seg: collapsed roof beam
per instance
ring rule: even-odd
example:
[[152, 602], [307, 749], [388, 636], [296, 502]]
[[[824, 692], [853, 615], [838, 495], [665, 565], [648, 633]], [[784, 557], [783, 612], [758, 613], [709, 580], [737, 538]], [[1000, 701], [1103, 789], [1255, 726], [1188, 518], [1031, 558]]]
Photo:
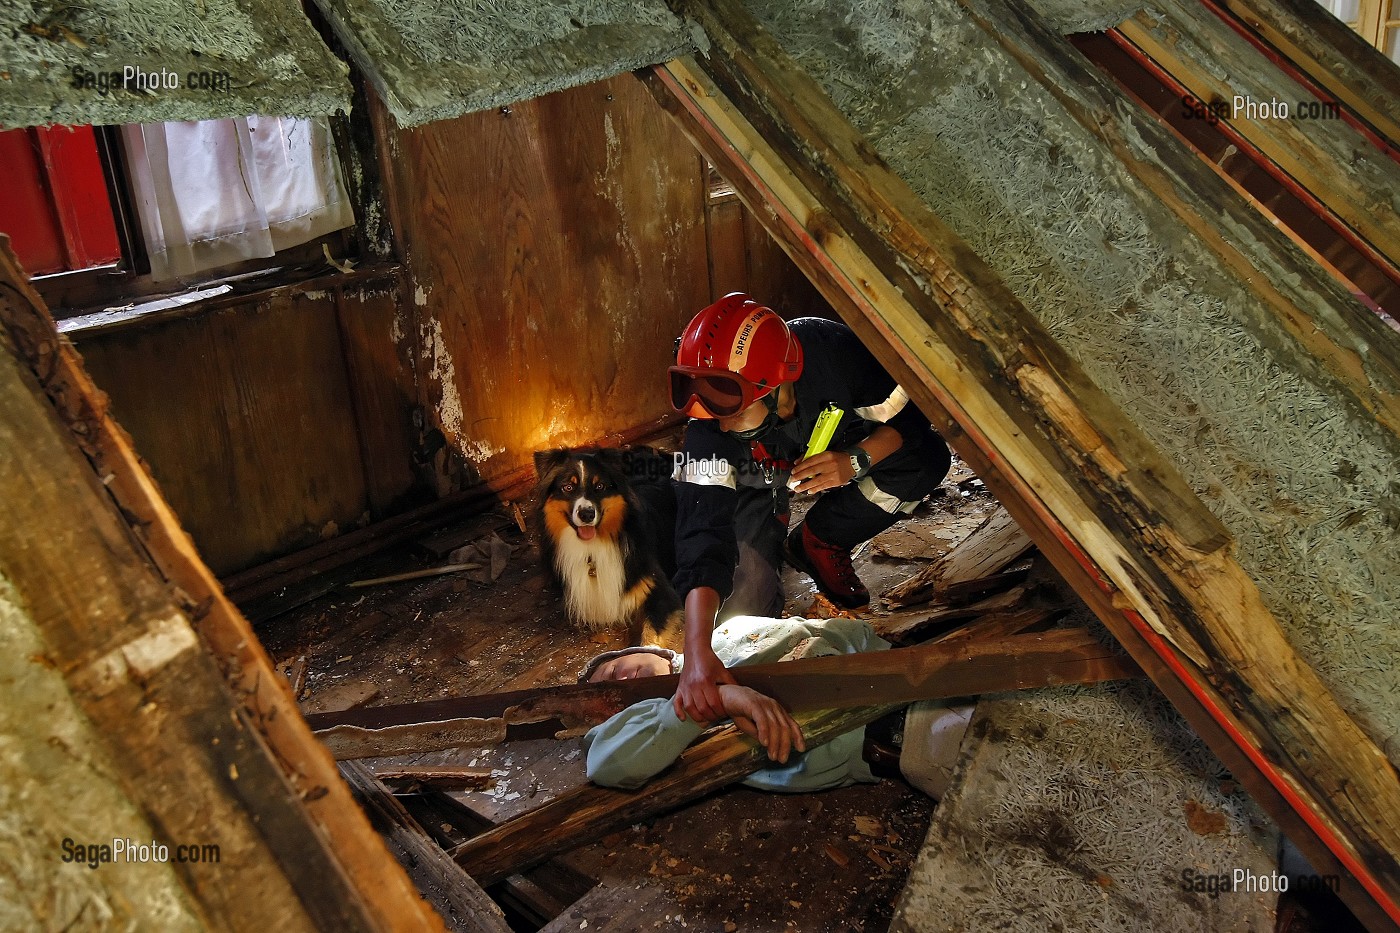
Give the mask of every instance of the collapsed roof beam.
[[1016, 518], [1224, 760], [1308, 850], [1320, 870], [1339, 864], [1360, 883], [1345, 890], [1358, 913], [1378, 927], [1399, 916], [1400, 786], [1394, 770], [1294, 651], [1233, 555], [1230, 537], [1166, 460], [1086, 376], [987, 266], [893, 173], [814, 82], [738, 4], [720, 0], [679, 4], [712, 41], [705, 64], [683, 59], [655, 72], [658, 96], [749, 203], [758, 217], [980, 472]]

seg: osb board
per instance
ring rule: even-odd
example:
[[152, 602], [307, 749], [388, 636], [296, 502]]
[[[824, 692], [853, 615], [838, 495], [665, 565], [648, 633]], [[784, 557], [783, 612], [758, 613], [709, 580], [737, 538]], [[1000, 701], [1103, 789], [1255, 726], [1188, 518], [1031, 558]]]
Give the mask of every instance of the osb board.
[[320, 539], [359, 521], [367, 509], [366, 487], [349, 387], [331, 295], [322, 293], [220, 310], [135, 331], [118, 331], [75, 341], [97, 385], [112, 397], [112, 408], [215, 573], [229, 573]]
[[396, 163], [415, 293], [403, 331], [416, 330], [421, 385], [452, 445], [488, 480], [529, 462], [533, 451], [547, 446], [587, 441], [670, 414], [664, 376], [681, 326], [708, 301], [703, 180], [694, 150], [634, 78], [628, 75], [489, 112], [400, 133]]
[[[89, 0], [80, 4], [18, 0], [0, 6], [0, 57], [4, 72], [0, 85], [0, 128], [44, 124], [112, 124], [194, 120], [258, 114], [309, 116], [350, 110], [348, 67], [331, 53], [297, 4], [286, 0], [203, 0], [196, 15], [179, 0]], [[142, 88], [136, 71], [124, 72], [128, 67], [150, 73], [169, 72], [176, 87]]]
[[414, 126], [520, 101], [675, 58], [693, 50], [693, 40], [681, 21], [659, 0], [594, 0], [588, 3], [567, 3], [556, 0], [512, 0], [458, 5], [409, 0], [316, 0], [334, 30], [402, 126]]

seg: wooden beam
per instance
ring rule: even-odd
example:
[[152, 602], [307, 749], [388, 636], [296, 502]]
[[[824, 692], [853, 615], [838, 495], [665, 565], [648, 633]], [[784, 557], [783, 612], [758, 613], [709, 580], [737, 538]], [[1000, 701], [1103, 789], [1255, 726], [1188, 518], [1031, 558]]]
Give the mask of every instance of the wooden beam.
[[371, 823], [380, 834], [428, 901], [444, 919], [447, 929], [459, 933], [510, 933], [510, 929], [500, 908], [416, 821], [381, 781], [362, 764], [346, 761], [339, 766], [355, 797], [368, 814]]
[[[0, 333], [3, 333], [4, 356], [17, 356], [48, 398], [50, 414], [70, 432], [69, 441], [87, 458], [85, 482], [74, 479], [72, 489], [100, 492], [99, 501], [83, 503], [83, 512], [120, 515], [120, 530], [109, 534], [100, 543], [114, 554], [125, 549], [158, 580], [166, 596], [199, 635], [199, 650], [187, 653], [220, 674], [219, 696], [233, 701], [216, 720], [239, 731], [239, 739], [226, 741], [212, 723], [195, 714], [193, 687], [180, 687], [174, 707], [184, 712], [169, 728], [197, 730], [201, 721], [210, 722], [199, 756], [214, 761], [243, 748], [255, 749], [269, 767], [265, 771], [248, 762], [224, 761], [218, 778], [246, 796], [239, 798], [243, 808], [256, 815], [271, 842], [283, 836], [277, 862], [291, 875], [304, 881], [307, 907], [329, 911], [323, 926], [351, 929], [437, 930], [442, 923], [424, 904], [355, 805], [330, 756], [314, 739], [301, 717], [285, 677], [280, 677], [246, 621], [225, 597], [126, 437], [107, 412], [105, 396], [91, 383], [70, 343], [60, 339], [47, 312], [4, 241], [0, 240]], [[150, 805], [154, 813], [179, 804], [194, 786], [192, 779], [156, 781], [153, 776], [183, 761], [183, 754], [159, 755], [135, 781], [157, 795]], [[109, 639], [104, 650], [119, 644], [81, 604], [57, 606], [52, 613], [79, 645]], [[21, 516], [21, 525], [0, 536], [0, 540], [47, 542], [62, 530], [89, 528], [76, 517], [68, 521]], [[5, 460], [18, 465], [20, 455], [40, 458], [29, 467], [31, 476], [48, 475], [59, 465], [42, 463], [34, 437], [23, 436], [7, 443]], [[141, 769], [148, 755], [160, 753], [156, 730], [128, 748], [130, 767]], [[215, 866], [208, 883], [236, 896], [226, 866]], [[32, 490], [3, 497], [15, 508], [34, 509], [40, 505]], [[247, 898], [228, 908], [227, 916], [256, 927]], [[58, 598], [59, 569], [38, 583], [39, 591]], [[203, 808], [194, 815], [194, 826], [212, 831], [218, 822]], [[124, 715], [126, 726], [145, 729], [139, 704]], [[108, 720], [114, 736], [121, 736], [123, 718]], [[81, 543], [81, 534], [61, 531], [65, 538]], [[82, 673], [77, 658], [72, 659], [74, 677]], [[76, 491], [66, 507], [77, 509]]]
[[1190, 659], [1190, 665], [1170, 669], [1290, 805], [1296, 808], [1384, 909], [1395, 910], [1400, 833], [1400, 786], [1393, 769], [1292, 650], [1252, 583], [1231, 556], [1228, 537], [1163, 458], [1083, 374], [999, 281], [884, 164], [817, 87], [735, 3], [678, 4], [707, 31], [712, 44], [704, 67], [686, 59], [659, 72], [665, 100], [730, 179], [743, 175], [763, 221], [799, 254], [825, 294], [843, 293], [837, 307], [856, 310], [879, 338], [869, 342], [883, 361], [895, 355], [917, 379], [905, 387], [925, 411], [947, 410], [965, 435], [949, 439], [978, 446], [998, 473], [1000, 490], [1020, 500], [1017, 517], [1058, 565], [1079, 564], [1078, 572], [1065, 574], [1093, 607], [1106, 607], [1090, 590], [1109, 592], [1105, 621], [1125, 642]]
[[[738, 781], [767, 764], [766, 752], [753, 740], [730, 725], [686, 750], [674, 766], [635, 791], [621, 791], [587, 784], [559, 796], [464, 843], [449, 854], [484, 886], [607, 834], [668, 811]], [[809, 749], [847, 732], [862, 727], [898, 706], [882, 706], [795, 714]]]
[[[1138, 676], [1137, 665], [1084, 630], [1061, 630], [993, 639], [956, 639], [900, 649], [732, 668], [736, 681], [777, 699], [792, 711], [829, 709], [998, 692], [1067, 683], [1092, 682]], [[376, 757], [504, 742], [509, 725], [558, 719], [566, 735], [600, 723], [638, 700], [674, 695], [677, 675], [596, 684], [578, 685], [324, 714], [312, 717], [318, 736], [338, 759]], [[468, 711], [476, 716], [427, 721], [421, 717]], [[1039, 619], [1027, 619], [1017, 630], [1033, 624]]]
[[1400, 144], [1400, 98], [1395, 94], [1396, 66], [1381, 52], [1313, 0], [1220, 0], [1221, 4], [1235, 17], [1300, 68], [1306, 75], [1337, 98], [1394, 144]]
[[[1391, 200], [1400, 188], [1400, 165], [1338, 118], [1312, 119], [1298, 109], [1310, 97], [1247, 41], [1197, 1], [1162, 4], [1151, 13], [1140, 12], [1117, 26], [1125, 37], [1167, 71], [1200, 101], [1225, 103], [1231, 111], [1222, 119], [1325, 205], [1342, 222], [1387, 259], [1393, 267], [1400, 266], [1400, 216]], [[1235, 114], [1233, 105], [1236, 95], [1253, 101], [1256, 108]], [[1290, 116], [1280, 116], [1271, 105], [1278, 101], [1290, 108]]]

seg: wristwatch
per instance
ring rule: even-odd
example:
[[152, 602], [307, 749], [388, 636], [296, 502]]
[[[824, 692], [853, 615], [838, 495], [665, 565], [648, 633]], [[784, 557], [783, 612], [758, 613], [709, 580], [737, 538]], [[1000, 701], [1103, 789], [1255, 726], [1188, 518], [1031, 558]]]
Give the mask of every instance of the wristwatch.
[[857, 445], [849, 448], [845, 451], [848, 455], [854, 472], [853, 480], [863, 479], [870, 471], [872, 464], [870, 454], [863, 448]]

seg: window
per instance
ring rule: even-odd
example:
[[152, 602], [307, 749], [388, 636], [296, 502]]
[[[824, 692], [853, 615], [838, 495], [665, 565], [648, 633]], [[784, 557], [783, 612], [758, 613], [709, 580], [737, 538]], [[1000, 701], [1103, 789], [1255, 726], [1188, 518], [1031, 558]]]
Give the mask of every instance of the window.
[[0, 229], [10, 234], [17, 253], [58, 316], [93, 306], [183, 290], [220, 277], [307, 262], [324, 267], [323, 247], [339, 257], [346, 252], [346, 237], [338, 232], [354, 224], [354, 216], [327, 120], [277, 117], [252, 118], [136, 125], [117, 128], [55, 127], [0, 132], [0, 156], [20, 169], [18, 183], [0, 206]]
[[1400, 64], [1400, 4], [1395, 0], [1317, 0], [1322, 6], [1362, 36], [1366, 41], [1379, 49], [1392, 61]]

